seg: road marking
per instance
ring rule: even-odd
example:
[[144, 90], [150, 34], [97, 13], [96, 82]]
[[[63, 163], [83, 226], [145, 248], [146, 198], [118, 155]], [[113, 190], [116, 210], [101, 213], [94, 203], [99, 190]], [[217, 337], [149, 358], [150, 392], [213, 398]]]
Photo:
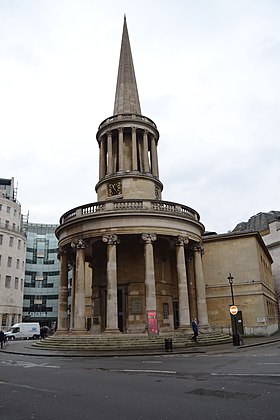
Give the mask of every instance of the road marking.
[[251, 376], [262, 377], [280, 377], [280, 372], [279, 374], [277, 373], [273, 374], [275, 373], [224, 373], [226, 374], [220, 373], [211, 373], [211, 376], [243, 376], [247, 377]]
[[147, 363], [154, 364], [162, 364], [162, 361], [142, 361], [143, 364]]
[[261, 365], [280, 365], [280, 362], [267, 362], [261, 363], [261, 362], [256, 364]]
[[27, 368], [41, 367], [46, 368], [60, 368], [60, 366], [54, 365], [47, 365], [46, 363], [40, 364], [33, 363], [29, 362], [21, 361], [16, 361], [9, 360], [5, 361], [1, 361], [2, 364], [10, 366], [13, 366]]
[[166, 374], [174, 374], [178, 373], [176, 371], [160, 370], [142, 369], [124, 369], [122, 370], [114, 370], [116, 371], [130, 373], [149, 373]]
[[2, 385], [14, 387], [29, 389], [33, 390], [46, 392], [51, 393], [56, 393], [58, 392], [50, 389], [48, 389], [35, 387], [23, 384], [19, 384], [6, 382], [0, 380], [0, 385]]

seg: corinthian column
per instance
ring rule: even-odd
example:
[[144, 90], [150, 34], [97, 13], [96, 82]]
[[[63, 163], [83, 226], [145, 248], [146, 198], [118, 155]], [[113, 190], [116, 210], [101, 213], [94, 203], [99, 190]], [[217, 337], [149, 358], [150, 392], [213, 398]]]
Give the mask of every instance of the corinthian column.
[[132, 127], [132, 171], [136, 171], [138, 169], [137, 160], [137, 149], [136, 132], [136, 127]]
[[118, 148], [119, 154], [118, 161], [118, 171], [123, 171], [124, 169], [124, 155], [123, 138], [123, 127], [119, 127], [118, 132], [119, 130], [118, 143]]
[[112, 139], [112, 135], [111, 131], [108, 131], [107, 134], [107, 156], [108, 160], [107, 169], [107, 174], [112, 174], [113, 172], [113, 154]]
[[76, 280], [75, 282], [76, 270], [76, 261], [73, 261], [72, 264], [72, 279], [71, 298], [71, 304], [70, 323], [70, 330], [73, 330], [74, 326], [74, 319], [75, 301], [75, 288]]
[[152, 174], [156, 177], [160, 176], [159, 175], [158, 164], [157, 149], [156, 140], [154, 136], [153, 136], [151, 140], [151, 151], [152, 169]]
[[157, 238], [157, 234], [148, 234], [144, 233], [146, 234], [142, 234], [142, 239], [144, 242], [144, 247], [145, 269], [145, 275], [146, 297], [146, 311], [153, 310], [157, 310], [156, 297], [155, 277], [154, 262], [153, 243]]
[[68, 331], [67, 319], [68, 299], [68, 263], [67, 252], [59, 248], [58, 253], [60, 260], [60, 284], [59, 291], [58, 314], [58, 322], [57, 331], [58, 333]]
[[76, 249], [76, 261], [75, 284], [75, 296], [74, 320], [74, 325], [73, 332], [86, 332], [85, 323], [85, 254], [86, 242], [81, 239], [77, 239], [71, 243], [72, 248]]
[[143, 139], [143, 157], [144, 173], [146, 173], [150, 172], [149, 164], [148, 153], [148, 131], [146, 130], [144, 130]]
[[197, 304], [197, 308], [198, 322], [200, 327], [209, 327], [207, 307], [206, 298], [205, 285], [203, 272], [202, 261], [202, 256], [203, 248], [201, 244], [194, 247], [194, 266], [195, 270], [196, 288]]
[[102, 239], [107, 245], [107, 315], [106, 328], [105, 332], [114, 333], [120, 332], [118, 326], [118, 319], [117, 296], [117, 268], [116, 247], [117, 243], [119, 243], [117, 235], [103, 235]]
[[187, 275], [186, 271], [185, 254], [184, 246], [189, 242], [188, 238], [184, 237], [178, 236], [175, 243], [176, 249], [176, 258], [177, 270], [178, 286], [179, 308], [179, 316], [180, 328], [185, 328], [190, 326], [189, 300], [188, 294]]
[[104, 140], [105, 140], [102, 136], [100, 139], [100, 144], [99, 161], [99, 179], [102, 179], [106, 174], [106, 164], [105, 147]]

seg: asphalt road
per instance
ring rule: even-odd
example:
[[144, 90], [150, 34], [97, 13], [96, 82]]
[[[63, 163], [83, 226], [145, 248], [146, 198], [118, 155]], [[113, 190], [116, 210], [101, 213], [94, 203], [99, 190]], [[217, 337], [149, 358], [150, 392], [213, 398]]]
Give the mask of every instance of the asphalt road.
[[100, 419], [121, 419], [125, 420], [152, 419], [188, 419], [193, 420], [224, 419], [280, 419], [280, 342], [276, 343], [243, 349], [234, 349], [230, 352], [219, 351], [217, 347], [204, 353], [178, 355], [170, 353], [161, 356], [88, 358], [72, 358], [27, 356], [0, 352], [0, 420], [57, 419], [61, 420]]

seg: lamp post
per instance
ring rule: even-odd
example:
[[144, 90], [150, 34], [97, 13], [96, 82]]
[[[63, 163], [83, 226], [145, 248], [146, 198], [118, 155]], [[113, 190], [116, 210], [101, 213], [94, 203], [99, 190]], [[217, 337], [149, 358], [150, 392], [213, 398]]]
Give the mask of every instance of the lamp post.
[[[232, 325], [233, 343], [233, 345], [239, 346], [240, 344], [240, 337], [237, 328], [237, 312], [236, 315], [231, 314], [231, 320], [233, 320]], [[232, 302], [232, 306], [234, 306], [235, 305], [234, 300], [233, 285], [233, 281], [234, 279], [231, 273], [229, 273], [228, 279], [231, 291]]]

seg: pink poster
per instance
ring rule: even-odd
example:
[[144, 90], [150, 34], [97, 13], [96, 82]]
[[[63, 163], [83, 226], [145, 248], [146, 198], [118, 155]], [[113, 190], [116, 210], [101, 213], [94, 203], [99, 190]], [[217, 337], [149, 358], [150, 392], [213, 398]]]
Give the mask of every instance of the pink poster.
[[156, 335], [158, 334], [157, 321], [157, 311], [153, 310], [149, 310], [151, 311], [147, 311], [147, 316], [148, 334], [151, 335]]

